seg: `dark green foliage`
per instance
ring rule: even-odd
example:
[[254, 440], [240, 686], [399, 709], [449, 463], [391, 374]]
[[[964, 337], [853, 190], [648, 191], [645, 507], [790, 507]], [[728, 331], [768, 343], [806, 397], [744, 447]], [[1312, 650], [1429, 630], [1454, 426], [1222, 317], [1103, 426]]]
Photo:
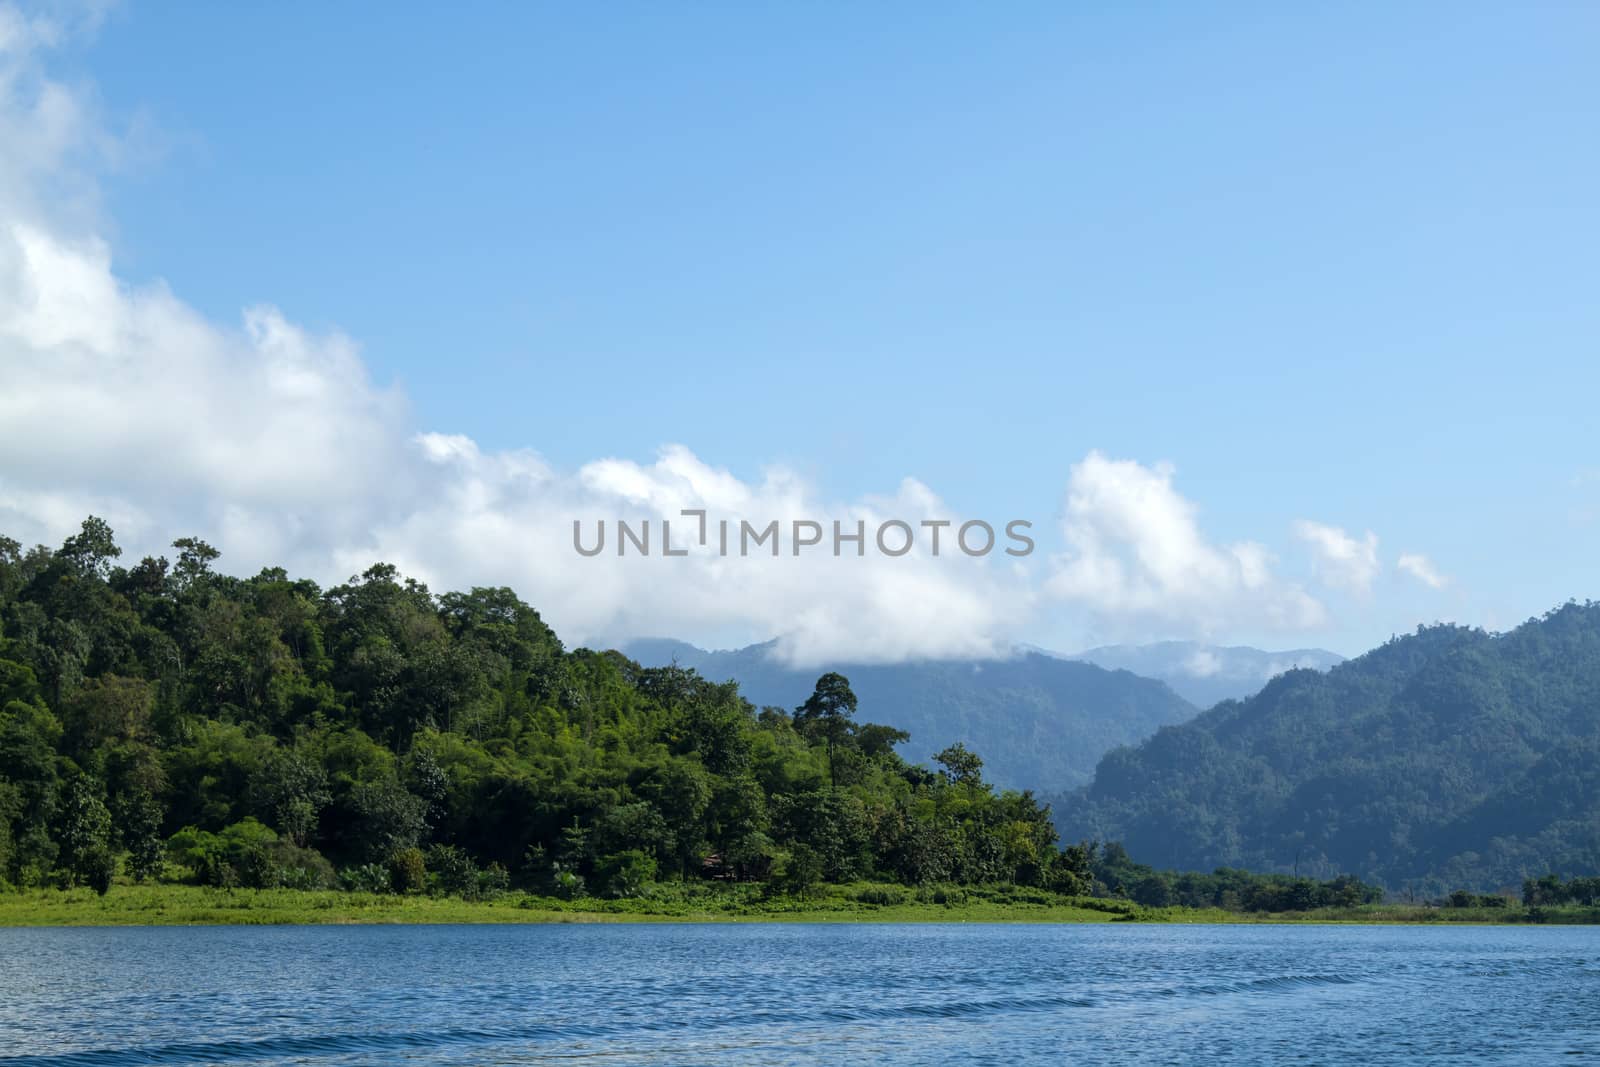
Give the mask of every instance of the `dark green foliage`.
[[1382, 901], [1383, 890], [1346, 874], [1326, 881], [1278, 874], [1259, 874], [1225, 867], [1208, 874], [1162, 871], [1132, 861], [1121, 844], [1111, 843], [1099, 848], [1090, 845], [1085, 858], [1099, 895], [1128, 899], [1147, 907], [1179, 906], [1262, 913], [1304, 912], [1322, 908], [1350, 908]]
[[835, 671], [820, 676], [811, 697], [794, 712], [793, 723], [796, 731], [809, 740], [823, 742], [827, 751], [830, 773], [830, 784], [837, 784], [836, 753], [850, 738], [854, 731], [853, 717], [857, 709], [858, 702], [845, 677]]
[[342, 831], [338, 845], [343, 851], [374, 860], [417, 846], [425, 827], [426, 800], [409, 792], [398, 782], [388, 777], [376, 780], [360, 782], [351, 787], [338, 813]]
[[[388, 866], [388, 886], [394, 892], [404, 894], [421, 892], [427, 888], [428, 874], [426, 859], [422, 851], [414, 846], [397, 852], [390, 858]], [[357, 874], [357, 879], [366, 879], [367, 876]], [[365, 868], [355, 868], [359, 872]]]
[[802, 842], [792, 848], [782, 876], [783, 887], [790, 892], [799, 895], [804, 895], [813, 889], [824, 879], [825, 871], [823, 859], [815, 850]]
[[97, 885], [96, 879], [104, 877], [109, 886], [108, 866], [114, 869], [110, 858], [111, 816], [99, 795], [96, 783], [86, 775], [77, 775], [69, 785], [61, 814], [60, 839], [64, 874], [68, 885]]
[[1564, 882], [1558, 875], [1547, 874], [1541, 878], [1525, 880], [1522, 887], [1522, 900], [1526, 906], [1557, 906], [1567, 904], [1594, 906], [1600, 902], [1600, 877], [1577, 877]]
[[104, 844], [96, 844], [79, 854], [75, 875], [81, 884], [93, 889], [100, 895], [105, 895], [112, 885], [116, 869], [116, 861], [109, 847]]
[[969, 790], [975, 790], [981, 786], [981, 774], [983, 761], [976, 753], [969, 751], [963, 743], [957, 742], [935, 755], [934, 761], [940, 765], [946, 778], [953, 784], [958, 784]]
[[476, 897], [480, 872], [477, 865], [469, 855], [459, 847], [448, 845], [434, 845], [426, 852], [426, 866], [429, 873], [429, 880], [434, 891], [442, 895], [458, 896], [469, 899]]
[[242, 886], [253, 888], [322, 888], [335, 884], [334, 872], [330, 863], [316, 851], [295, 845], [252, 817], [248, 817], [215, 833], [189, 826], [172, 835], [168, 843], [171, 857], [189, 868], [194, 879], [202, 884], [225, 887]]
[[1084, 848], [1058, 849], [1048, 809], [1028, 793], [998, 792], [982, 782], [983, 762], [963, 744], [945, 749], [946, 776], [909, 764], [895, 751], [905, 732], [856, 719], [862, 702], [842, 674], [824, 673], [795, 714], [753, 708], [733, 682], [714, 682], [679, 666], [644, 668], [615, 652], [566, 651], [535, 611], [504, 588], [437, 595], [382, 563], [327, 591], [273, 567], [245, 580], [217, 572], [218, 551], [194, 538], [176, 541], [177, 564], [150, 558], [124, 570], [108, 526], [92, 519], [59, 551], [0, 548], [0, 860], [13, 886], [55, 879], [99, 886], [120, 849], [130, 878], [159, 877], [165, 850], [176, 875], [213, 886], [314, 887], [492, 896], [510, 885], [563, 896], [635, 897], [671, 880], [775, 881], [803, 893], [822, 881], [872, 879], [919, 884], [1013, 883], [1029, 892], [1090, 888]]
[[297, 844], [303, 845], [316, 830], [321, 812], [331, 802], [326, 771], [311, 752], [280, 749], [270, 752], [251, 779], [250, 785], [253, 802], [259, 817], [271, 821], [284, 835]]
[[145, 790], [139, 789], [130, 794], [121, 794], [116, 805], [116, 824], [127, 853], [126, 864], [128, 873], [137, 883], [158, 876], [164, 868], [166, 856], [165, 842], [160, 832], [163, 815], [159, 802]]
[[496, 862], [491, 862], [488, 866], [478, 872], [476, 890], [471, 899], [490, 900], [510, 890], [510, 876], [506, 868]]
[[602, 893], [610, 897], [625, 898], [638, 896], [655, 880], [657, 869], [656, 859], [639, 849], [628, 849], [605, 858], [596, 864], [596, 877]]
[[1280, 676], [1249, 701], [1223, 703], [1190, 723], [1162, 730], [1138, 748], [1113, 751], [1103, 759], [1088, 790], [1054, 805], [1065, 835], [1120, 839], [1137, 855], [1182, 868], [1238, 867], [1325, 878], [1345, 870], [1413, 897], [1431, 898], [1462, 886], [1478, 892], [1505, 889], [1553, 868], [1589, 876], [1600, 870], [1600, 604], [1568, 604], [1501, 636], [1453, 626], [1426, 627], [1322, 674], [1301, 669]]
[[[389, 893], [394, 891], [391, 868], [380, 864], [364, 864], [359, 866], [347, 868], [339, 873], [338, 887], [348, 892], [381, 893]], [[422, 880], [425, 885], [425, 873]]]
[[299, 847], [285, 837], [267, 847], [266, 851], [270, 864], [270, 871], [262, 882], [263, 887], [279, 887], [293, 889], [322, 889], [337, 886], [337, 878], [332, 864], [314, 849]]
[[[913, 762], [923, 763], [945, 746], [957, 740], [983, 753], [988, 779], [1003, 788], [1065, 790], [1087, 783], [1100, 756], [1113, 748], [1141, 740], [1162, 726], [1188, 720], [1200, 711], [1163, 683], [1118, 670], [1032, 653], [996, 661], [928, 661], [907, 663], [834, 665], [846, 676], [860, 707], [877, 725], [860, 723], [856, 735], [859, 748], [870, 755], [886, 741]], [[814, 690], [818, 672], [788, 667], [767, 643], [729, 652], [707, 652], [678, 641], [648, 640], [629, 643], [623, 650], [649, 667], [675, 663], [712, 680], [737, 679], [740, 692], [772, 718], [803, 702]], [[910, 736], [888, 739], [878, 729]]]

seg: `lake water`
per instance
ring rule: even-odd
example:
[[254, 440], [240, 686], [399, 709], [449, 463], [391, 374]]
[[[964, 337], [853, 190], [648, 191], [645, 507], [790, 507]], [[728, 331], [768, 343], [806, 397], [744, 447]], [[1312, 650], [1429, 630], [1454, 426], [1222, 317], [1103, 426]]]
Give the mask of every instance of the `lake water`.
[[0, 1065], [307, 1064], [511, 1065], [591, 1061], [604, 1064], [1184, 1064], [1562, 1063], [1600, 1054], [1600, 928], [1223, 926], [809, 925], [719, 925], [0, 929]]

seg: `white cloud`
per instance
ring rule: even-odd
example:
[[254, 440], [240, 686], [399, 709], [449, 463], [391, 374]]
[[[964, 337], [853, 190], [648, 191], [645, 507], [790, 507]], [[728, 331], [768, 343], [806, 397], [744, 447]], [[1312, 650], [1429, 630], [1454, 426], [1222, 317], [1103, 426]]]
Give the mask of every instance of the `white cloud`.
[[1293, 524], [1294, 534], [1311, 547], [1318, 577], [1328, 586], [1358, 593], [1367, 593], [1380, 569], [1377, 552], [1378, 542], [1376, 535], [1369, 531], [1359, 540], [1340, 528], [1302, 519]]
[[1444, 588], [1449, 582], [1449, 578], [1441, 574], [1431, 560], [1423, 554], [1404, 553], [1398, 559], [1396, 568], [1435, 590]]
[[110, 247], [94, 233], [92, 213], [64, 222], [41, 203], [102, 135], [81, 98], [45, 76], [34, 55], [57, 31], [0, 11], [0, 259], [0, 530], [29, 541], [56, 543], [91, 511], [110, 520], [130, 553], [161, 552], [175, 535], [197, 534], [223, 548], [223, 565], [239, 573], [277, 562], [326, 582], [342, 580], [382, 558], [438, 588], [511, 584], [571, 641], [656, 633], [694, 637], [725, 633], [752, 640], [781, 635], [780, 652], [795, 662], [1001, 655], [1030, 611], [1031, 595], [1011, 569], [951, 553], [833, 558], [831, 545], [800, 558], [726, 559], [702, 551], [684, 559], [579, 557], [571, 545], [572, 520], [673, 520], [679, 544], [694, 525], [679, 510], [705, 507], [714, 519], [864, 521], [955, 517], [929, 488], [909, 479], [894, 492], [855, 503], [828, 501], [796, 474], [777, 467], [748, 483], [677, 445], [664, 448], [653, 464], [608, 457], [562, 473], [528, 451], [485, 452], [466, 435], [418, 431], [403, 395], [372, 381], [354, 343], [341, 335], [306, 332], [270, 306], [248, 309], [237, 327], [210, 322], [160, 284], [130, 286], [115, 274]]
[[1294, 630], [1317, 625], [1324, 620], [1323, 606], [1298, 586], [1275, 577], [1272, 557], [1263, 546], [1249, 541], [1223, 546], [1208, 541], [1198, 526], [1196, 507], [1173, 488], [1174, 469], [1169, 465], [1150, 467], [1092, 452], [1071, 470], [1062, 530], [1068, 551], [1058, 558], [1047, 588], [1057, 597], [1084, 606], [1111, 627], [1157, 622], [1173, 630], [1204, 634], [1242, 623]]
[[1185, 673], [1195, 678], [1206, 678], [1214, 676], [1219, 673], [1222, 668], [1222, 663], [1220, 659], [1213, 651], [1201, 649], [1194, 652], [1184, 660], [1182, 667]]
[[[929, 486], [909, 477], [890, 493], [833, 501], [793, 471], [776, 466], [747, 481], [673, 444], [650, 462], [602, 457], [571, 471], [554, 469], [533, 451], [486, 451], [468, 436], [418, 427], [402, 393], [372, 380], [355, 343], [340, 334], [307, 332], [270, 305], [250, 308], [237, 325], [211, 322], [160, 283], [132, 285], [118, 276], [95, 212], [94, 166], [118, 154], [85, 95], [48, 78], [36, 53], [72, 30], [68, 22], [28, 20], [0, 6], [0, 328], [0, 530], [29, 542], [58, 543], [89, 512], [107, 517], [131, 555], [162, 552], [174, 536], [201, 535], [222, 548], [224, 568], [240, 574], [274, 563], [325, 582], [340, 581], [382, 558], [438, 588], [510, 584], [571, 642], [663, 634], [710, 643], [781, 636], [780, 652], [794, 663], [1004, 655], [1046, 600], [1028, 568], [999, 554], [973, 561], [946, 549], [936, 560], [922, 547], [902, 558], [834, 556], [826, 550], [776, 560], [725, 558], [704, 550], [676, 559], [576, 555], [571, 522], [624, 519], [672, 520], [674, 543], [685, 544], [693, 524], [678, 512], [697, 507], [734, 523], [809, 518], [875, 527], [881, 519], [959, 519]], [[1230, 626], [1300, 629], [1323, 622], [1323, 606], [1298, 586], [1276, 576], [1272, 554], [1255, 542], [1215, 545], [1201, 534], [1194, 506], [1172, 488], [1172, 470], [1091, 454], [1072, 468], [1063, 531], [1066, 547], [1043, 588], [1051, 597], [1128, 626], [1155, 619], [1169, 629], [1202, 633]]]
[[[794, 558], [785, 532], [783, 556], [719, 554], [717, 521], [728, 521], [735, 546], [741, 519], [761, 528], [774, 518], [865, 523], [869, 535], [885, 517], [915, 522], [951, 514], [937, 499], [903, 491], [877, 506], [827, 503], [793, 473], [777, 467], [750, 483], [708, 464], [682, 446], [664, 447], [654, 464], [604, 458], [568, 475], [555, 474], [533, 454], [483, 454], [466, 439], [423, 435], [417, 444], [438, 470], [421, 495], [432, 502], [380, 518], [363, 550], [436, 584], [510, 584], [530, 597], [563, 632], [585, 637], [663, 634], [678, 636], [740, 631], [746, 640], [780, 634], [780, 655], [808, 666], [827, 659], [877, 660], [1001, 655], [1010, 645], [1014, 626], [1029, 618], [1031, 596], [1014, 575], [966, 558], [920, 552], [901, 558], [832, 554], [831, 540]], [[651, 521], [652, 556], [615, 555], [617, 518]], [[581, 559], [572, 546], [572, 521], [582, 521], [585, 545], [592, 545], [597, 521], [608, 524], [605, 553]], [[660, 557], [661, 520], [671, 523], [672, 543], [690, 554], [673, 560]], [[709, 511], [708, 545], [699, 547], [697, 521], [679, 514], [688, 507]], [[360, 565], [360, 555], [345, 554], [346, 571]]]
[[679, 510], [700, 507], [734, 522], [802, 518], [857, 520], [948, 518], [949, 511], [916, 482], [875, 505], [827, 503], [797, 476], [779, 468], [748, 484], [677, 446], [665, 448], [653, 464], [605, 458], [563, 475], [531, 452], [484, 452], [468, 436], [414, 432], [402, 397], [371, 382], [349, 340], [305, 333], [271, 308], [249, 311], [239, 331], [214, 327], [158, 286], [140, 291], [118, 284], [103, 244], [70, 245], [48, 232], [12, 221], [0, 233], [0, 454], [9, 457], [0, 476], [0, 518], [8, 532], [54, 543], [91, 510], [112, 520], [125, 544], [156, 552], [174, 535], [197, 533], [216, 541], [234, 569], [280, 562], [325, 581], [339, 580], [382, 558], [438, 587], [512, 584], [571, 640], [662, 632], [691, 635], [733, 631], [751, 640], [781, 634], [781, 652], [795, 661], [997, 655], [1011, 643], [1010, 626], [1026, 618], [1029, 596], [1009, 575], [955, 555], [835, 559], [827, 548], [797, 559], [578, 557], [571, 543], [572, 520], [674, 520], [676, 541], [693, 527]]

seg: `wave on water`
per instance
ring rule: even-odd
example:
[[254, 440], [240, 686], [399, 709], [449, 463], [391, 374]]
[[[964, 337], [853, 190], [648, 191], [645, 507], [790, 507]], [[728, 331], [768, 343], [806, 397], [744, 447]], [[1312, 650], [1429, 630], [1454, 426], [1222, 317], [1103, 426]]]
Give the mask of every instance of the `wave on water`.
[[902, 1020], [977, 1018], [1014, 1013], [1032, 1013], [1093, 1008], [1104, 1004], [1173, 998], [1282, 991], [1316, 986], [1357, 984], [1359, 979], [1345, 974], [1276, 976], [1242, 981], [1114, 992], [1101, 997], [1044, 995], [893, 1004], [835, 1006], [793, 1011], [753, 1010], [720, 1015], [714, 1019], [678, 1015], [656, 1019], [633, 1019], [611, 1023], [568, 1022], [506, 1027], [353, 1034], [318, 1034], [207, 1042], [187, 1042], [131, 1047], [93, 1049], [45, 1055], [0, 1056], [0, 1067], [137, 1067], [399, 1052], [449, 1046], [558, 1042], [675, 1031], [703, 1031], [733, 1026], [775, 1027]]
[[1275, 976], [1239, 981], [1212, 983], [1189, 986], [1173, 991], [1171, 995], [1219, 995], [1285, 991], [1310, 987], [1359, 984], [1361, 980], [1355, 976], [1340, 974], [1311, 974]]

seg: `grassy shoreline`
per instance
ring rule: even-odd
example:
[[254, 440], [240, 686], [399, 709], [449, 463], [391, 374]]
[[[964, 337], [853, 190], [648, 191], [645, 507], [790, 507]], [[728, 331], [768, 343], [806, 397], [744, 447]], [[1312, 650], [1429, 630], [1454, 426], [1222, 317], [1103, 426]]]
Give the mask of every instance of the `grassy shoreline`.
[[181, 885], [118, 886], [103, 898], [88, 890], [40, 889], [0, 894], [0, 926], [375, 924], [469, 923], [474, 924], [693, 922], [960, 922], [1111, 922], [1139, 909], [1105, 911], [1063, 900], [1046, 904], [1004, 902], [976, 899], [949, 905], [908, 901], [880, 904], [863, 902], [837, 892], [800, 899], [780, 896], [767, 901], [749, 895], [699, 896], [688, 899], [570, 900], [510, 893], [492, 900], [470, 901], [449, 897], [290, 890], [222, 889]]
[[1197, 923], [1479, 924], [1600, 923], [1600, 908], [1461, 908], [1384, 904], [1296, 913], [1251, 914], [1212, 909], [1146, 908], [1127, 902], [972, 893], [943, 903], [871, 892], [874, 887], [831, 887], [807, 898], [763, 897], [753, 893], [703, 893], [660, 898], [571, 901], [512, 893], [490, 900], [276, 889], [227, 889], [167, 884], [114, 886], [104, 898], [89, 890], [38, 889], [0, 893], [0, 927], [163, 925], [473, 924], [676, 922], [858, 922], [1095, 923], [1118, 922]]

